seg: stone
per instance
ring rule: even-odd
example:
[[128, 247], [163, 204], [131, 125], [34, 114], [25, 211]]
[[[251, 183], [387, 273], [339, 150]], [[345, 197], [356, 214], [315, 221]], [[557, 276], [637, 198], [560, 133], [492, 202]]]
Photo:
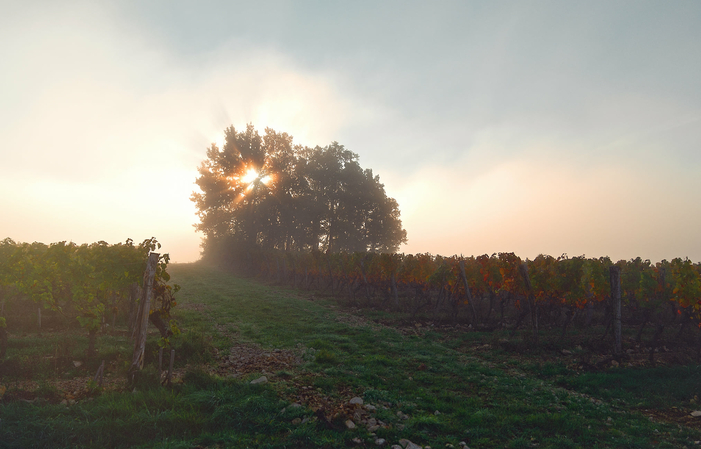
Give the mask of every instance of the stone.
[[78, 368], [78, 367], [82, 366], [83, 363], [80, 361], [73, 361], [73, 363], [74, 367]]
[[393, 445], [392, 444], [391, 449], [403, 449], [402, 446], [401, 446], [397, 444]]
[[619, 366], [619, 362], [615, 361], [617, 360], [613, 360], [612, 359], [611, 364], [613, 367], [617, 367]]
[[375, 418], [371, 418], [369, 419], [368, 419], [366, 424], [367, 424], [368, 427], [376, 426], [377, 424], [377, 420]]
[[364, 406], [365, 410], [372, 412], [372, 411], [376, 411], [376, 407], [372, 405], [368, 404], [367, 404], [365, 405]]
[[696, 410], [698, 411], [693, 411], [691, 414], [692, 417], [697, 417], [695, 418], [701, 417], [701, 411]]
[[68, 405], [68, 401], [65, 399], [63, 400], [62, 400], [60, 404], [64, 406], [67, 406]]
[[369, 426], [367, 430], [372, 433], [375, 432], [380, 429], [380, 427], [379, 425], [375, 425], [373, 426]]
[[345, 423], [346, 428], [350, 430], [355, 429], [356, 427], [355, 423], [352, 420], [348, 419], [350, 420], [346, 420]]
[[357, 438], [353, 438], [352, 441], [357, 444], [362, 444], [363, 442], [363, 440], [359, 438], [355, 437]]
[[363, 405], [363, 399], [359, 397], [353, 397], [349, 402], [349, 404], [354, 405]]
[[570, 355], [573, 353], [570, 350], [564, 349], [560, 352], [564, 355]]
[[405, 449], [422, 449], [422, 447], [414, 443], [407, 439], [401, 439], [400, 441], [399, 439], [399, 444]]
[[386, 444], [386, 440], [382, 438], [379, 438], [375, 440], [375, 444], [378, 446], [384, 446], [382, 445]]
[[250, 382], [250, 384], [264, 384], [268, 383], [268, 379], [266, 376], [262, 376]]
[[434, 413], [435, 416], [437, 416], [441, 414], [437, 409]]

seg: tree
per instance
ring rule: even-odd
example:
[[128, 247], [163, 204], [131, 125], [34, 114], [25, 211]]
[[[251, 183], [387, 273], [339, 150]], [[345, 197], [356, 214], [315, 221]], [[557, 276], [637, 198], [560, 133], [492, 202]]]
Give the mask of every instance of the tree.
[[194, 192], [191, 198], [197, 206], [200, 222], [194, 226], [205, 235], [203, 247], [205, 257], [226, 258], [232, 250], [256, 247], [266, 249], [293, 250], [317, 250], [331, 253], [345, 251], [395, 252], [407, 239], [401, 221], [397, 202], [387, 196], [378, 176], [360, 166], [357, 155], [336, 142], [324, 147], [293, 146], [292, 136], [268, 128], [262, 138], [250, 123], [244, 131], [237, 132], [232, 125], [225, 130], [225, 143], [221, 149], [214, 143], [207, 150], [207, 157], [201, 164], [196, 182], [202, 192]]

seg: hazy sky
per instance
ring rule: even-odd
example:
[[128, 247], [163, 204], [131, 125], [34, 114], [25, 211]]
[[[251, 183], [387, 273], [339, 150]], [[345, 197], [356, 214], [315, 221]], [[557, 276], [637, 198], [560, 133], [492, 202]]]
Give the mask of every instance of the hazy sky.
[[221, 142], [226, 125], [242, 128], [249, 122], [262, 132], [267, 126], [294, 135], [296, 144], [324, 146], [335, 140], [360, 155], [360, 164], [379, 174], [388, 194], [398, 200], [409, 241], [402, 251], [468, 255], [508, 251], [531, 259], [540, 253], [658, 259], [680, 257], [701, 258], [701, 1], [570, 1], [335, 1], [259, 2], [153, 1], [17, 2], [0, 0], [0, 236], [22, 241], [116, 242], [157, 237], [176, 262], [197, 260], [201, 235], [194, 232], [195, 210], [189, 198], [195, 187], [196, 170], [211, 142]]

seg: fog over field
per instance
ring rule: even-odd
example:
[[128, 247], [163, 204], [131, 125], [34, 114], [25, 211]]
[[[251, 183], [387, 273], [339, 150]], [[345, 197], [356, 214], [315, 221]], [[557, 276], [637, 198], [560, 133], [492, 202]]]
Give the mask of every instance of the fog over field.
[[701, 261], [701, 36], [701, 3], [626, 1], [566, 2], [544, 1], [448, 2], [232, 2], [138, 1], [74, 2], [27, 1], [3, 3], [0, 26], [0, 236], [20, 241], [140, 241], [155, 235], [177, 263], [197, 260], [201, 235], [194, 232], [195, 208], [189, 198], [208, 145], [222, 142], [224, 127], [252, 124], [262, 133], [267, 126], [294, 136], [294, 142], [314, 147], [337, 141], [360, 156], [360, 164], [380, 175], [388, 195], [397, 199], [409, 241], [400, 251], [467, 255], [508, 251], [531, 259], [540, 253], [653, 259], [685, 257]]

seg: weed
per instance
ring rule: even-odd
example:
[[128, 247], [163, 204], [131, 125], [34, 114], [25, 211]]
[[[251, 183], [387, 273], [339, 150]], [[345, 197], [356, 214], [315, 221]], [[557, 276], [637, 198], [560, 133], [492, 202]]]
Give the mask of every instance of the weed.
[[136, 372], [131, 386], [138, 391], [148, 391], [161, 387], [160, 376], [158, 370], [154, 365], [147, 365], [141, 370]]
[[215, 379], [208, 373], [199, 367], [190, 369], [184, 374], [183, 378], [183, 382], [186, 386], [190, 387], [195, 390], [201, 390], [208, 389], [219, 382]]
[[334, 364], [338, 363], [338, 359], [336, 355], [330, 351], [326, 350], [322, 350], [317, 352], [315, 356], [315, 362], [319, 364]]
[[35, 392], [38, 397], [44, 398], [50, 401], [56, 401], [61, 397], [60, 393], [56, 387], [56, 386], [52, 384], [45, 381], [39, 382], [39, 386]]
[[316, 339], [308, 345], [308, 346], [317, 350], [331, 350], [332, 348], [331, 344], [327, 341], [319, 339]]
[[181, 339], [173, 346], [176, 350], [176, 359], [179, 365], [183, 366], [188, 363], [195, 364], [202, 364], [211, 362], [214, 357], [214, 347], [212, 343], [212, 339], [203, 333], [195, 331], [190, 331], [182, 334]]

